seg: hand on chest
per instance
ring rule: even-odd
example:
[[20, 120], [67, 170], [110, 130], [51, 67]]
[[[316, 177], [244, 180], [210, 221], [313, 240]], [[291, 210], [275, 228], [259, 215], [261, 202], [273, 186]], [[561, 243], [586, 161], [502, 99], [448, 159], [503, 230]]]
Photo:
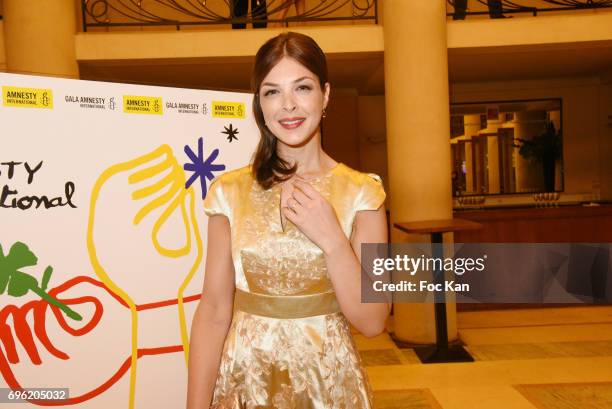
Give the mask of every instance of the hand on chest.
[[295, 178], [282, 184], [279, 203], [282, 229], [285, 232], [288, 221], [295, 225], [306, 237], [324, 251], [332, 247], [345, 238], [336, 211], [329, 199], [330, 195], [329, 181], [311, 181], [318, 184], [317, 187], [299, 178]]
[[278, 210], [279, 212], [282, 230], [286, 232], [287, 224], [287, 220], [283, 213], [282, 208], [288, 207], [288, 203], [289, 199], [293, 197], [294, 187], [290, 179], [287, 181], [282, 183], [281, 188], [279, 208]]

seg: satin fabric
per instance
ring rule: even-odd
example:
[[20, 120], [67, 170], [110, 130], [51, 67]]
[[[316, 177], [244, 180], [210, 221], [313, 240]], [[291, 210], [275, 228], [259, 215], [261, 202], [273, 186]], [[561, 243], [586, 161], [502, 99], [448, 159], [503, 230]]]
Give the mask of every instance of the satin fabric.
[[[225, 341], [213, 399], [213, 409], [294, 408], [371, 408], [370, 388], [352, 338], [347, 320], [338, 308], [322, 251], [289, 221], [281, 224], [280, 201], [281, 186], [277, 184], [267, 190], [260, 187], [252, 177], [249, 166], [225, 174], [214, 180], [203, 204], [207, 215], [224, 215], [230, 220], [232, 253], [235, 270], [236, 297], [233, 319]], [[385, 195], [380, 179], [375, 175], [358, 172], [340, 163], [324, 176], [307, 181], [332, 204], [345, 235], [350, 238], [356, 213], [361, 210], [376, 210], [384, 203]]]
[[273, 318], [292, 319], [331, 314], [341, 311], [334, 292], [330, 292], [317, 294], [294, 296], [289, 297], [285, 296], [276, 296], [243, 291], [236, 288], [234, 300], [234, 310], [241, 311], [260, 316]]

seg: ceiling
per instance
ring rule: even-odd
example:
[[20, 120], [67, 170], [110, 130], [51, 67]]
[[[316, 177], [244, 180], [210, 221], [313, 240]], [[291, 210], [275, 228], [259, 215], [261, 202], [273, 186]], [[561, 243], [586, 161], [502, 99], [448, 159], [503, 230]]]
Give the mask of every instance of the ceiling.
[[598, 41], [566, 44], [527, 46], [519, 46], [460, 49], [449, 49], [449, 76], [452, 83], [525, 79], [535, 79], [557, 77], [595, 76], [612, 69], [612, 41]]
[[[449, 77], [451, 83], [498, 81], [557, 77], [596, 76], [612, 70], [612, 41], [548, 45], [453, 49], [449, 49]], [[234, 90], [250, 90], [249, 79], [253, 61], [252, 57], [231, 57], [169, 60], [89, 61], [80, 63], [81, 79], [144, 84], [201, 89]], [[354, 88], [362, 95], [384, 94], [384, 70], [383, 53], [328, 54], [329, 76], [333, 88]]]

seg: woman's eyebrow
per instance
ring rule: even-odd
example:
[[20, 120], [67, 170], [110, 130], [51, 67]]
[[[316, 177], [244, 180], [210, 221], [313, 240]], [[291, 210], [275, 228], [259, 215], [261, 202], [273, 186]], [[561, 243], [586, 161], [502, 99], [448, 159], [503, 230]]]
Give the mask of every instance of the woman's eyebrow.
[[[303, 76], [293, 81], [293, 83], [297, 83], [306, 79], [309, 79], [314, 81], [311, 77], [307, 76]], [[270, 86], [274, 87], [279, 85], [274, 83], [269, 82], [265, 82], [261, 84], [262, 88], [264, 86]]]

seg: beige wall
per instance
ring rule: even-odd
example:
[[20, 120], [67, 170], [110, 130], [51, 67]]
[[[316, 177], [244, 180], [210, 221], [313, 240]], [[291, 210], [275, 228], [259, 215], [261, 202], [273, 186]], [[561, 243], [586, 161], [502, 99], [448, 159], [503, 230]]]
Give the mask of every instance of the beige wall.
[[361, 96], [353, 89], [341, 89], [332, 91], [323, 130], [323, 146], [326, 152], [335, 159], [355, 169], [365, 172], [374, 173], [382, 177], [387, 193], [387, 200], [390, 198], [387, 164], [386, 126], [384, 95], [368, 96]]
[[388, 181], [387, 155], [386, 132], [385, 101], [384, 95], [377, 95], [375, 96], [359, 96], [357, 107], [357, 131], [359, 146], [361, 170], [367, 172], [375, 173], [382, 177], [388, 193]]
[[357, 92], [353, 89], [337, 89], [332, 91], [327, 109], [327, 115], [323, 123], [323, 147], [328, 154], [338, 161], [343, 163], [355, 169], [360, 169], [361, 167], [357, 129]]
[[454, 48], [513, 46], [539, 46], [543, 44], [570, 44], [578, 42], [597, 41], [609, 41], [612, 35], [612, 25], [610, 21], [612, 14], [611, 9], [602, 9], [598, 12], [591, 10], [583, 13], [576, 11], [562, 13], [558, 15], [543, 13], [534, 18], [529, 14], [518, 14], [511, 18], [492, 21], [487, 18], [477, 18], [471, 17], [463, 21], [455, 21], [449, 20], [447, 25], [448, 47]]
[[[4, 29], [3, 22], [4, 21], [0, 20], [0, 72], [5, 72], [6, 70], [6, 56], [4, 44]], [[0, 13], [2, 9], [0, 8]], [[1, 7], [1, 3], [0, 2], [0, 7]]]
[[599, 151], [601, 183], [601, 198], [608, 201], [612, 200], [612, 74], [606, 83], [602, 85], [600, 94], [601, 108], [600, 122], [601, 127]]
[[563, 157], [565, 174], [564, 185], [564, 193], [575, 194], [584, 194], [584, 200], [589, 200], [588, 195], [598, 194], [601, 186], [601, 174], [599, 153], [599, 145], [601, 136], [599, 100], [600, 90], [599, 80], [595, 78], [583, 78], [579, 79], [567, 79], [468, 84], [457, 84], [451, 87], [452, 102], [468, 102], [523, 99], [550, 98], [561, 97], [563, 102], [563, 132], [564, 142]]
[[375, 173], [382, 177], [388, 192], [388, 180], [387, 157], [385, 105], [384, 95], [368, 96], [359, 96], [355, 90], [333, 90], [327, 111], [328, 115], [324, 122], [323, 137], [324, 149], [335, 159], [363, 172]]
[[[137, 31], [104, 33], [78, 33], [75, 37], [75, 46], [78, 61], [128, 60], [149, 59], [175, 59], [199, 57], [253, 57], [261, 45], [270, 38], [284, 31], [282, 28], [262, 30], [230, 30], [217, 27], [218, 31], [194, 31], [154, 32], [142, 33]], [[326, 27], [300, 27], [295, 30], [313, 37], [326, 53], [345, 53], [378, 52], [384, 50], [384, 42], [382, 34], [382, 26], [365, 25]]]

